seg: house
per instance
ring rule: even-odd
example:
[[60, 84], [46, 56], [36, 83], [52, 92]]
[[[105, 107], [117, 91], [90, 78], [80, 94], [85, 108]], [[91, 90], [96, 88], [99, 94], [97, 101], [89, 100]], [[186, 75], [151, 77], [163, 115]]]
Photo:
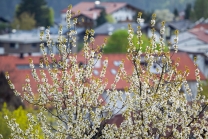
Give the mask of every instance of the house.
[[[106, 14], [110, 14], [116, 22], [119, 22], [134, 21], [134, 15], [135, 17], [140, 10], [141, 12], [141, 9], [139, 9], [125, 2], [104, 2], [96, 1], [94, 2], [81, 2], [76, 5], [73, 7], [72, 8], [72, 14], [74, 14], [73, 18], [74, 17], [78, 17], [79, 20], [84, 19], [84, 21], [83, 23], [78, 25], [86, 28], [92, 28], [96, 26], [96, 19], [99, 17], [102, 10], [105, 10]], [[66, 24], [66, 13], [68, 9], [66, 8], [61, 11], [61, 24], [64, 25]], [[80, 14], [76, 14], [78, 13], [79, 10], [80, 12]]]
[[195, 22], [194, 28], [198, 28], [202, 26], [206, 28], [206, 27], [208, 23], [208, 18], [206, 19], [203, 17], [201, 18]]
[[[199, 45], [208, 44], [208, 30], [205, 28], [201, 26], [200, 28], [197, 27], [181, 33], [179, 33], [178, 38], [179, 38], [178, 45], [179, 48], [188, 46], [193, 45]], [[175, 35], [173, 35], [170, 40], [173, 44], [175, 36]]]
[[[196, 98], [197, 94], [196, 79], [195, 72], [196, 66], [194, 64], [193, 60], [190, 58], [188, 53], [184, 52], [180, 52], [173, 54], [173, 56], [171, 58], [173, 62], [178, 60], [175, 59], [180, 58], [178, 69], [178, 70], [185, 71], [185, 67], [188, 67], [189, 71], [190, 70], [189, 74], [186, 78], [188, 84], [192, 92], [192, 97], [186, 95], [186, 97], [188, 101]], [[206, 80], [206, 78], [201, 70], [199, 68], [200, 72], [200, 78], [202, 81]], [[182, 86], [182, 91], [186, 93], [186, 92]]]
[[[37, 86], [37, 82], [32, 78], [32, 74], [31, 69], [29, 65], [29, 60], [30, 58], [33, 60], [34, 66], [37, 71], [37, 73], [39, 76], [40, 78], [40, 74], [39, 70], [40, 68], [39, 64], [43, 57], [39, 55], [32, 56], [28, 55], [26, 55], [22, 58], [18, 57], [20, 56], [12, 55], [4, 55], [0, 56], [0, 72], [4, 72], [8, 71], [10, 76], [10, 79], [14, 85], [16, 90], [22, 94], [23, 96], [23, 93], [22, 88], [25, 83], [26, 76], [29, 75], [30, 80], [30, 84], [32, 89], [35, 96], [37, 95], [37, 91], [38, 87]], [[48, 77], [48, 83], [52, 84], [53, 83], [48, 72], [45, 72], [47, 77]], [[0, 90], [0, 95], [3, 96], [9, 96], [7, 95], [2, 95], [7, 92], [1, 92]], [[101, 95], [100, 95], [98, 99], [103, 99]], [[25, 105], [28, 106], [28, 104], [29, 103], [25, 102]], [[1, 100], [0, 98], [0, 103], [2, 103]], [[1, 80], [0, 78], [0, 82], [1, 84]], [[59, 58], [58, 55], [57, 58]], [[95, 73], [94, 73], [95, 75], [97, 74]], [[105, 102], [102, 103], [105, 104]], [[1, 73], [0, 76], [1, 78]]]
[[[207, 68], [208, 70], [208, 61], [207, 63], [208, 55], [208, 26], [205, 24], [199, 24], [197, 25], [191, 29], [190, 29], [187, 31], [180, 33], [179, 32], [178, 39], [179, 37], [178, 44], [178, 50], [182, 52], [187, 52], [192, 60], [195, 58], [193, 57], [197, 57], [197, 61], [196, 62], [199, 67], [199, 68], [206, 77], [208, 77]], [[171, 39], [172, 44], [174, 41], [175, 36], [172, 36]]]
[[[49, 53], [49, 50], [47, 46], [46, 45], [46, 38], [44, 37], [43, 41], [40, 40], [40, 31], [44, 31], [44, 28], [39, 28], [41, 29], [36, 29], [28, 31], [17, 30], [13, 29], [13, 32], [6, 34], [0, 35], [0, 55], [15, 54], [21, 55], [19, 56], [22, 57], [25, 55], [41, 55], [42, 53], [40, 49], [40, 43], [43, 42], [45, 45], [45, 49], [46, 53]], [[57, 44], [57, 40], [59, 36], [58, 33], [59, 27], [51, 27], [50, 30], [50, 35], [51, 39], [55, 42], [55, 46], [53, 46], [52, 50], [54, 54], [57, 54], [58, 52], [57, 47], [56, 49]], [[80, 39], [80, 34], [83, 36], [84, 29], [82, 28], [77, 28], [77, 39]], [[63, 36], [64, 38], [67, 34], [68, 30], [66, 27], [63, 27]], [[77, 47], [73, 47], [72, 50], [72, 52], [77, 52]]]
[[[122, 30], [123, 29], [128, 30], [128, 25], [130, 24], [133, 29], [136, 32], [137, 31], [138, 23], [132, 22], [133, 23], [125, 22], [120, 22], [118, 23], [105, 23], [96, 28], [95, 29], [95, 36], [98, 35], [112, 35], [112, 33], [118, 30]], [[148, 25], [145, 23], [141, 23], [140, 28], [141, 26], [141, 31], [146, 34], [147, 34]]]
[[6, 34], [2, 35], [0, 35], [0, 42], [1, 46], [0, 47], [4, 49], [4, 52], [0, 54], [20, 54], [22, 56], [27, 53], [27, 54], [36, 53], [40, 53], [40, 50], [39, 45], [41, 42], [39, 38], [39, 32], [34, 32], [32, 33], [28, 32], [24, 32], [13, 30], [13, 33]]
[[[105, 42], [105, 38], [106, 39], [116, 31], [119, 30], [128, 30], [128, 25], [130, 24], [134, 31], [136, 33], [138, 25], [138, 24], [134, 22], [130, 23], [126, 22], [122, 22], [118, 23], [105, 23], [101, 25], [96, 28], [95, 28], [94, 32], [95, 30], [95, 35], [94, 39], [95, 41], [93, 47], [96, 48], [98, 47], [96, 46], [100, 46]], [[148, 30], [148, 25], [146, 23], [142, 23], [140, 26], [143, 33], [146, 34], [147, 34]]]
[[[111, 83], [112, 85], [114, 81], [118, 70], [120, 65], [121, 61], [124, 61], [124, 68], [126, 69], [126, 73], [130, 76], [133, 72], [133, 66], [132, 62], [127, 59], [126, 54], [104, 54], [101, 60], [97, 62], [93, 71], [93, 73], [95, 77], [99, 77], [101, 71], [103, 66], [103, 61], [106, 57], [109, 59], [108, 64], [108, 66], [106, 70], [106, 74], [105, 78], [108, 79], [108, 83], [106, 89], [107, 90], [111, 90]], [[186, 79], [189, 86], [192, 91], [192, 97], [186, 95], [186, 92], [182, 86], [181, 91], [181, 92], [185, 93], [186, 99], [189, 101], [196, 98], [197, 94], [197, 92], [195, 72], [196, 67], [191, 59], [187, 53], [183, 52], [177, 52], [179, 53], [174, 53], [171, 58], [171, 59], [173, 62], [174, 63], [178, 58], [182, 59], [179, 61], [179, 65], [177, 69], [177, 70], [184, 71], [185, 71], [187, 66], [190, 71], [190, 72]], [[116, 85], [116, 89], [122, 91], [127, 87], [129, 87], [129, 83], [123, 80], [119, 80], [117, 84]], [[160, 66], [157, 64], [155, 63], [151, 66], [150, 71], [153, 73], [158, 74], [157, 68], [161, 70]], [[110, 103], [110, 99], [109, 101], [107, 97], [107, 92], [104, 92], [103, 94], [103, 98], [106, 99], [106, 103]], [[201, 81], [202, 80], [206, 80], [206, 78], [202, 72], [200, 72]], [[120, 107], [122, 106], [122, 102], [121, 101], [117, 101], [117, 106]], [[142, 65], [146, 65], [144, 60], [145, 59], [141, 58], [141, 63]], [[83, 60], [81, 56], [79, 58], [78, 56], [78, 61], [83, 62], [84, 62], [84, 58]], [[120, 110], [116, 109], [113, 109], [115, 110], [112, 112], [116, 113]], [[125, 98], [125, 94], [124, 93], [122, 97]]]
[[176, 29], [177, 30], [181, 33], [182, 32], [184, 32], [192, 28], [193, 28], [194, 24], [194, 22], [193, 24], [190, 20], [184, 19], [185, 20], [180, 20], [176, 21], [168, 22], [166, 26], [167, 26], [166, 29], [166, 36], [169, 40], [170, 38], [174, 33]]
[[[15, 86], [15, 88], [18, 92], [22, 92], [22, 86], [25, 82], [25, 78], [27, 74], [31, 77], [31, 70], [29, 66], [29, 58], [33, 58], [33, 62], [38, 74], [39, 64], [42, 58], [42, 56], [25, 56], [22, 58], [12, 55], [3, 55], [5, 56], [0, 56], [0, 70], [3, 71], [9, 71], [11, 79]], [[111, 84], [112, 85], [118, 72], [121, 61], [124, 61], [124, 67], [126, 71], [127, 74], [130, 75], [133, 73], [133, 65], [131, 61], [129, 61], [126, 54], [104, 54], [100, 60], [95, 60], [96, 62], [94, 66], [93, 73], [94, 78], [99, 78], [103, 66], [103, 62], [107, 57], [108, 59], [108, 68], [107, 66], [105, 77], [103, 78], [104, 82], [107, 78], [108, 82], [108, 83], [105, 89], [107, 90], [112, 88]], [[189, 74], [186, 78], [189, 85], [192, 90], [192, 96], [193, 100], [197, 95], [196, 84], [195, 70], [196, 68], [193, 62], [189, 57], [187, 53], [181, 52], [174, 54], [171, 58], [173, 62], [174, 63], [178, 57], [181, 59], [179, 63], [178, 70], [182, 71], [186, 70], [185, 66], [186, 66], [190, 69], [190, 73]], [[129, 87], [129, 82], [127, 82], [127, 81], [120, 79], [116, 85], [116, 90], [120, 90], [122, 91], [127, 87]], [[82, 53], [78, 53], [77, 57], [77, 61], [80, 63], [85, 64], [86, 61], [83, 56]], [[159, 68], [159, 66], [155, 62], [149, 70], [153, 73], [158, 74], [157, 68]], [[33, 89], [34, 93], [36, 93], [37, 87], [37, 82], [31, 78], [30, 82], [31, 82], [31, 88]], [[105, 91], [101, 97], [100, 95], [100, 99], [104, 99], [104, 101], [106, 97], [106, 93]], [[201, 80], [205, 80], [206, 79], [204, 75], [200, 72]], [[145, 66], [145, 61], [141, 60], [141, 64]], [[45, 76], [49, 77], [49, 73], [47, 71]], [[109, 101], [107, 98], [105, 103], [109, 103]], [[121, 105], [121, 102], [117, 101], [118, 105]], [[47, 82], [52, 82], [50, 78], [47, 78], [50, 80]], [[188, 100], [192, 98], [187, 98]], [[125, 97], [125, 93], [124, 96], [122, 97]]]
[[208, 44], [204, 44], [200, 45], [191, 45], [184, 47], [179, 47], [178, 50], [182, 52], [186, 52], [193, 61], [195, 56], [197, 59], [196, 58], [196, 63], [199, 68], [203, 74], [204, 74], [207, 79], [208, 77], [208, 69], [207, 71], [208, 67]]
[[[14, 30], [10, 33], [2, 35], [0, 35], [0, 48], [4, 49], [2, 50], [4, 51], [0, 54], [6, 55], [11, 54], [19, 54], [21, 58], [22, 57], [25, 55], [39, 55], [41, 54], [40, 45], [41, 42], [40, 37], [40, 32], [39, 30], [25, 31], [18, 30], [12, 29]], [[59, 36], [55, 35], [50, 36], [54, 39], [58, 39], [56, 38]], [[44, 41], [45, 43], [45, 40]]]
[[195, 25], [194, 28], [200, 28], [208, 30], [208, 20], [207, 18], [206, 22], [200, 23]]

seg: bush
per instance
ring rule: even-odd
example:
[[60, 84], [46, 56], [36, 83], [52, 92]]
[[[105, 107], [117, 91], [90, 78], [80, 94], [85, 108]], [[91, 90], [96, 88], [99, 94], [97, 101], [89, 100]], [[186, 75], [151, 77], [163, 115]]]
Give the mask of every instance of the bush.
[[[2, 111], [0, 111], [0, 133], [5, 139], [8, 138], [15, 138], [16, 135], [14, 134], [13, 136], [13, 130], [17, 130], [16, 131], [20, 130], [20, 131], [19, 135], [21, 132], [21, 130], [25, 131], [25, 134], [27, 134], [27, 128], [28, 130], [29, 128], [29, 124], [30, 124], [27, 114], [32, 110], [24, 110], [21, 106], [17, 109], [13, 111], [9, 111], [7, 108], [6, 103], [4, 103], [4, 105], [2, 109]], [[41, 139], [43, 136], [41, 129], [39, 125], [33, 126], [33, 129], [30, 131], [28, 131], [29, 132], [33, 134], [36, 134], [37, 137]], [[18, 125], [17, 127], [9, 128], [11, 126], [6, 126], [12, 122], [13, 121], [17, 123]], [[28, 134], [29, 135], [24, 135], [23, 137], [29, 137], [30, 135]], [[8, 120], [9, 117], [10, 121], [6, 121]], [[34, 111], [33, 114], [35, 114]], [[14, 120], [15, 118], [15, 121]], [[39, 132], [36, 132], [37, 131]]]

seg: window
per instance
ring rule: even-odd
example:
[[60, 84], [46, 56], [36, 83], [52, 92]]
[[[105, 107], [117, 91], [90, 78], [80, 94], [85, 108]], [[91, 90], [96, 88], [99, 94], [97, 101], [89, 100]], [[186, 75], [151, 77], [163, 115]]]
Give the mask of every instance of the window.
[[208, 58], [205, 58], [204, 63], [205, 61], [205, 65], [208, 65]]
[[10, 43], [10, 48], [18, 49], [19, 48], [19, 44], [17, 43]]
[[153, 64], [153, 68], [156, 69], [157, 67], [157, 65], [155, 64]]
[[10, 43], [10, 48], [15, 48], [15, 43]]
[[114, 75], [116, 75], [116, 73], [117, 73], [115, 69], [111, 69], [111, 73]]
[[93, 70], [94, 75], [98, 76], [99, 74], [100, 73], [96, 70]]
[[0, 47], [3, 47], [3, 43], [0, 43]]
[[[29, 65], [30, 64], [18, 64], [17, 63], [16, 68], [22, 70], [27, 69], [31, 69]], [[39, 68], [39, 64], [34, 64], [35, 69]]]
[[147, 63], [145, 62], [141, 62], [140, 65], [146, 67], [147, 65]]
[[32, 43], [31, 47], [32, 46], [34, 48], [38, 45], [36, 43]]
[[115, 61], [113, 62], [114, 66], [118, 66], [117, 67], [123, 62], [119, 61]]
[[19, 44], [17, 43], [15, 43], [15, 49], [18, 49], [19, 48]]

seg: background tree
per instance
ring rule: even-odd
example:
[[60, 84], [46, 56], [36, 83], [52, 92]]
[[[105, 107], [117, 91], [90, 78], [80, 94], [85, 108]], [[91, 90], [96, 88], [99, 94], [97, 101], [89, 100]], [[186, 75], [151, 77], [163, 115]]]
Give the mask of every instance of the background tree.
[[102, 24], [107, 22], [106, 15], [107, 17], [107, 15], [104, 8], [101, 10], [101, 11], [99, 16], [96, 21], [97, 22], [97, 26], [103, 25]]
[[24, 107], [24, 106], [23, 102], [22, 102], [20, 97], [16, 96], [11, 88], [10, 89], [9, 83], [8, 83], [6, 78], [5, 77], [5, 72], [10, 72], [11, 76], [10, 78], [14, 81], [12, 82], [18, 82], [16, 78], [16, 75], [14, 71], [14, 67], [10, 64], [6, 62], [5, 61], [6, 58], [2, 58], [0, 61], [0, 89], [1, 87], [0, 92], [0, 110], [1, 110], [4, 103], [8, 104], [7, 105], [7, 108], [10, 110], [14, 110], [21, 106]]
[[108, 23], [115, 23], [115, 21], [113, 17], [111, 16], [113, 15], [107, 14], [106, 14], [105, 18]]
[[[118, 30], [114, 32], [107, 40], [106, 46], [105, 46], [103, 50], [105, 54], [106, 53], [125, 53], [127, 52], [128, 44], [128, 31], [126, 30]], [[141, 49], [145, 50], [145, 45], [146, 47], [149, 43], [149, 42], [148, 38], [144, 35], [142, 36], [143, 44], [144, 48]], [[137, 40], [136, 34], [135, 36], [134, 34], [133, 40], [133, 44], [137, 47], [138, 47]]]
[[178, 20], [177, 19], [179, 15], [177, 7], [176, 9], [175, 7], [173, 12], [174, 16], [174, 20]]
[[13, 110], [14, 110], [21, 106], [24, 107], [24, 105], [21, 101], [20, 97], [17, 97], [14, 93], [12, 89], [10, 87], [5, 77], [5, 76], [4, 72], [0, 72], [0, 89], [1, 87], [0, 92], [0, 110], [1, 110], [4, 103], [7, 103], [8, 109]]
[[154, 12], [157, 16], [157, 20], [158, 22], [163, 21], [164, 21], [168, 22], [173, 21], [174, 17], [174, 15], [171, 11], [170, 13], [170, 10], [166, 9], [157, 10], [159, 9], [155, 10], [155, 12]]
[[0, 34], [8, 33], [10, 27], [9, 23], [6, 23], [0, 22]]
[[177, 7], [176, 9], [175, 7], [173, 12], [175, 16], [176, 17], [180, 16], [179, 15]]
[[[142, 17], [143, 17], [146, 23], [149, 23], [151, 21], [151, 17], [153, 13], [153, 12], [146, 11], [144, 12]], [[134, 18], [137, 19], [137, 17]], [[136, 20], [135, 19], [135, 21], [136, 21]]]
[[185, 13], [185, 19], [190, 19], [191, 16], [192, 6], [189, 2], [186, 6]]
[[35, 18], [34, 20], [34, 15], [29, 15], [31, 14], [25, 12], [23, 13], [18, 17], [20, 18], [15, 18], [13, 22], [11, 23], [11, 27], [14, 29], [29, 30], [33, 29], [35, 27], [36, 23]]
[[29, 0], [21, 0], [21, 1], [17, 8], [16, 13], [16, 17], [19, 18], [20, 18], [21, 14], [25, 12], [26, 12], [31, 15], [34, 15], [34, 18], [36, 22], [36, 26], [49, 26], [53, 24], [52, 22], [53, 22], [54, 15], [51, 14], [53, 14], [52, 9], [48, 8], [46, 4], [45, 0], [37, 0], [33, 1]]
[[[41, 129], [39, 125], [34, 126], [30, 129], [29, 128], [29, 122], [30, 124], [27, 114], [32, 111], [30, 110], [26, 110], [21, 107], [18, 108], [18, 109], [11, 111], [7, 106], [5, 102], [2, 109], [0, 112], [0, 133], [3, 137], [4, 139], [11, 138], [16, 138], [10, 133], [14, 132], [11, 130], [18, 130], [18, 128], [11, 129], [7, 127], [7, 118], [5, 117], [8, 117], [16, 119], [16, 123], [18, 123], [19, 127], [24, 130], [29, 129], [32, 134], [27, 134], [26, 137], [32, 137], [35, 133], [36, 135], [37, 133], [36, 138], [43, 139], [43, 135]], [[33, 110], [34, 116], [35, 114]], [[21, 131], [19, 131], [20, 133], [21, 135]]]
[[[128, 0], [128, 3], [142, 9], [146, 11], [153, 11], [156, 9], [162, 9], [166, 8], [171, 10], [172, 12], [174, 9], [174, 7], [177, 7], [180, 11], [185, 9], [187, 3], [189, 3], [193, 4], [195, 0], [157, 0], [157, 3], [155, 3], [155, 0], [150, 0], [146, 1], [142, 0]], [[16, 5], [20, 3], [21, 0], [0, 0], [0, 10], [1, 8], [0, 16], [2, 16], [11, 21], [14, 16], [15, 10], [14, 10]], [[84, 0], [63, 0], [59, 1], [55, 0], [44, 0], [47, 1], [48, 6], [52, 7], [54, 9], [55, 17], [55, 18], [59, 18], [60, 16], [60, 11], [64, 9], [69, 3], [73, 5], [74, 5]], [[108, 2], [112, 2], [112, 0], [103, 0], [100, 2], [104, 2], [104, 1]], [[118, 2], [122, 0], [114, 0], [114, 2]], [[96, 0], [87, 0], [93, 2]]]
[[208, 5], [208, 1], [206, 0], [196, 0], [194, 6], [194, 10], [195, 20], [197, 20], [203, 17], [206, 18], [208, 18], [208, 7], [207, 9]]
[[49, 22], [48, 20], [49, 24], [49, 25], [53, 25], [54, 23], [54, 12], [53, 8], [50, 7], [49, 10], [49, 14], [48, 18]]

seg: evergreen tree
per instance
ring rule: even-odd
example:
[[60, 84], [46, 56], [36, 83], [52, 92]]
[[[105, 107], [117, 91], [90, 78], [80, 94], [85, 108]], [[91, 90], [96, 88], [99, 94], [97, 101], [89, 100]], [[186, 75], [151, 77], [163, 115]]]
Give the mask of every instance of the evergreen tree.
[[99, 17], [97, 19], [97, 26], [98, 26], [108, 21], [106, 19], [107, 13], [106, 15], [105, 9], [102, 9], [102, 10]]
[[192, 6], [191, 5], [189, 2], [186, 6], [185, 13], [185, 19], [190, 19]]
[[22, 0], [18, 7], [16, 11], [16, 15], [18, 19], [22, 13], [26, 12], [32, 15], [34, 15], [34, 18], [37, 24], [35, 25], [38, 26], [49, 26], [53, 24], [54, 23], [52, 23], [50, 18], [53, 16], [50, 15], [51, 11], [50, 13], [50, 9], [51, 8], [47, 7], [45, 0], [32, 0], [34, 1], [28, 0]]
[[[152, 18], [153, 11], [149, 12], [151, 11], [145, 11], [142, 15], [146, 23], [149, 23], [151, 20], [151, 16]], [[136, 18], [134, 19], [137, 19], [137, 15]]]
[[195, 2], [194, 9], [194, 13], [196, 20], [197, 20], [203, 17], [206, 18], [208, 18], [208, 7], [207, 9], [208, 5], [208, 1], [206, 0], [196, 0]]
[[175, 17], [178, 17], [179, 16], [178, 9], [176, 7], [173, 12]]
[[3, 71], [1, 71], [0, 74], [0, 99], [1, 97], [0, 102], [0, 110], [2, 110], [2, 107], [4, 103], [7, 103], [8, 108], [11, 110], [17, 109], [19, 106], [23, 106], [24, 108], [24, 104], [21, 101], [20, 97], [18, 97], [15, 95], [13, 91], [10, 87], [5, 77], [5, 75]]

